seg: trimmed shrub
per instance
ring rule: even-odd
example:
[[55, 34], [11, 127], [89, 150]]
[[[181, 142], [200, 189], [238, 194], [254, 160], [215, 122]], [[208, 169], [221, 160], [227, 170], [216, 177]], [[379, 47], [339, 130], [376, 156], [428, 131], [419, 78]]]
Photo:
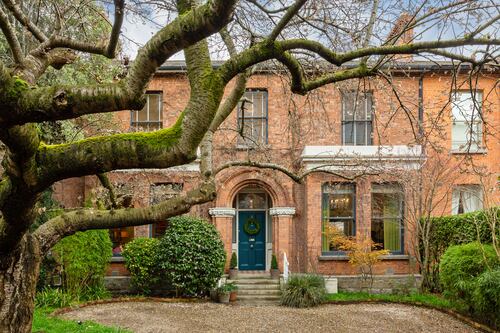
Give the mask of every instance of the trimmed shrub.
[[166, 233], [160, 240], [158, 252], [156, 258], [162, 277], [168, 283], [175, 288], [177, 296], [193, 296], [205, 294], [216, 285], [218, 279], [222, 276], [226, 260], [224, 245], [216, 228], [203, 219], [187, 216], [178, 216], [170, 219]]
[[[498, 220], [500, 217], [500, 207], [496, 207], [489, 210], [468, 213], [457, 215], [437, 217], [431, 217], [429, 221], [423, 220], [421, 222], [423, 226], [426, 222], [431, 227], [429, 235], [429, 267], [423, 267], [427, 272], [427, 279], [424, 283], [424, 287], [431, 291], [436, 291], [440, 290], [439, 281], [439, 265], [442, 256], [449, 246], [471, 243], [479, 240], [482, 243], [492, 243], [492, 235], [488, 220], [495, 216]], [[424, 253], [422, 239], [420, 239], [421, 253]]]
[[233, 252], [231, 256], [230, 263], [230, 269], [237, 269], [238, 265], [237, 260], [237, 256], [235, 252]]
[[292, 307], [302, 308], [316, 306], [324, 302], [327, 296], [324, 279], [322, 276], [313, 274], [295, 274], [290, 277], [281, 295], [281, 305]]
[[159, 249], [159, 240], [155, 238], [137, 238], [126, 244], [122, 253], [125, 260], [125, 266], [131, 274], [131, 280], [132, 286], [140, 292], [146, 294], [150, 294], [152, 290], [151, 290], [160, 280], [158, 273], [157, 260], [156, 256]]
[[272, 254], [271, 267], [271, 269], [278, 269], [278, 265], [276, 255], [274, 254]]
[[91, 231], [78, 232], [71, 236], [64, 238], [53, 247], [52, 253], [57, 261], [61, 266], [63, 289], [78, 299], [84, 299], [102, 289], [103, 283], [103, 279], [107, 266], [112, 255], [112, 244], [107, 230], [89, 230]]
[[500, 327], [500, 267], [493, 270], [489, 270], [481, 274], [476, 281], [473, 296], [473, 303], [474, 311], [477, 315], [486, 319], [486, 322], [492, 326], [498, 328]]
[[490, 325], [498, 328], [500, 324], [500, 262], [492, 245], [483, 245], [477, 242], [467, 244], [448, 247], [448, 249], [442, 257], [440, 265], [440, 278], [443, 288], [445, 296], [464, 304], [468, 310], [470, 314], [478, 320]]
[[463, 299], [466, 303], [471, 304], [477, 277], [487, 270], [498, 266], [498, 259], [492, 245], [483, 245], [477, 242], [467, 244], [452, 246], [445, 252], [441, 259], [440, 268], [440, 280], [445, 296], [457, 299]]

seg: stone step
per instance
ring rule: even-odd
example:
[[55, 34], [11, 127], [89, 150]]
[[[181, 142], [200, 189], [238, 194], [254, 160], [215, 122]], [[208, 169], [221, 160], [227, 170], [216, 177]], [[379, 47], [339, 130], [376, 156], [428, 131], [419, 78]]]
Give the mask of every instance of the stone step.
[[268, 273], [264, 274], [246, 273], [238, 272], [237, 278], [240, 279], [248, 279], [246, 278], [255, 279], [270, 279], [271, 277], [272, 276]]
[[281, 292], [279, 291], [281, 290], [245, 290], [239, 289], [238, 292], [238, 296], [245, 296], [250, 295], [261, 296], [279, 296]]
[[248, 300], [240, 300], [236, 303], [239, 305], [244, 306], [276, 306], [280, 304], [280, 302], [279, 301], [271, 300], [262, 300], [258, 301]]
[[239, 301], [251, 301], [255, 302], [266, 301], [278, 301], [279, 303], [280, 297], [279, 295], [242, 295], [238, 294], [237, 299]]
[[234, 282], [235, 284], [240, 285], [247, 284], [245, 285], [252, 284], [262, 284], [275, 285], [279, 285], [279, 280], [265, 279], [239, 279], [235, 280], [229, 280], [230, 282]]
[[279, 285], [275, 284], [237, 284], [239, 290], [280, 290]]

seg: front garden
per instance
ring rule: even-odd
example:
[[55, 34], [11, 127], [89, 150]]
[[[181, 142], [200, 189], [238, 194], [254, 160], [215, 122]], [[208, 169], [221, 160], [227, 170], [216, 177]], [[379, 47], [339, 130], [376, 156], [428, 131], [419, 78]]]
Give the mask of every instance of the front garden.
[[[493, 236], [498, 237], [498, 230], [496, 235], [489, 232], [488, 224], [491, 213], [481, 212], [434, 219], [431, 238], [432, 242], [430, 257], [432, 261], [425, 266], [428, 280], [433, 282], [432, 287], [420, 291], [400, 292], [393, 294], [372, 294], [368, 288], [357, 293], [326, 294], [324, 278], [313, 274], [293, 274], [282, 290], [281, 305], [292, 308], [307, 308], [322, 304], [383, 303], [398, 303], [438, 309], [470, 323], [479, 322], [483, 330], [498, 328], [500, 317], [500, 260], [492, 241]], [[182, 297], [207, 298], [216, 287], [224, 269], [226, 255], [219, 235], [213, 225], [196, 218], [184, 216], [170, 219], [167, 233], [161, 239], [137, 239], [126, 245], [123, 255], [132, 277], [132, 284], [138, 295], [154, 295]], [[55, 309], [111, 297], [103, 286], [103, 278], [111, 253], [111, 245], [107, 231], [89, 231], [66, 238], [54, 247], [50, 256], [45, 259], [40, 278], [36, 300], [36, 309], [32, 332], [129, 332], [120, 328], [102, 326], [91, 321], [74, 322], [53, 317], [49, 314]], [[351, 255], [351, 261], [367, 279], [371, 270], [365, 265], [375, 265], [378, 259], [372, 252], [364, 256], [352, 243], [345, 242], [346, 252]], [[221, 285], [218, 292], [224, 292], [232, 285]], [[498, 218], [500, 210], [496, 209], [493, 217]]]

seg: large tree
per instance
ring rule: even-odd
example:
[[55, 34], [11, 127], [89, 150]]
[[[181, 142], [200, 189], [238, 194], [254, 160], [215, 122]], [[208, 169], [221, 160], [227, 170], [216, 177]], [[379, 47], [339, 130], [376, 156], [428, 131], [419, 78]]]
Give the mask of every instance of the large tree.
[[[211, 160], [212, 136], [219, 126], [235, 107], [240, 99], [253, 66], [270, 60], [289, 74], [292, 93], [304, 94], [325, 85], [356, 78], [384, 75], [392, 59], [400, 55], [441, 56], [477, 69], [495, 61], [499, 10], [491, 1], [410, 1], [402, 4], [398, 1], [354, 1], [298, 0], [294, 1], [224, 0], [208, 0], [148, 1], [146, 7], [176, 13], [139, 51], [127, 71], [113, 82], [89, 85], [75, 84], [55, 84], [43, 79], [47, 71], [70, 65], [77, 57], [84, 58], [90, 54], [110, 58], [116, 56], [126, 9], [137, 12], [145, 8], [139, 1], [114, 0], [114, 10], [108, 35], [91, 36], [86, 41], [78, 31], [83, 26], [76, 21], [85, 19], [77, 12], [87, 5], [96, 5], [91, 0], [73, 4], [55, 0], [42, 1], [37, 10], [30, 1], [1, 0], [0, 5], [0, 26], [3, 36], [0, 43], [5, 50], [0, 63], [0, 140], [5, 146], [0, 188], [0, 332], [30, 332], [35, 290], [41, 258], [59, 240], [78, 231], [150, 224], [188, 211], [192, 206], [212, 200], [216, 193]], [[118, 169], [145, 168], [166, 168], [191, 162], [195, 159], [197, 146], [202, 147], [201, 166], [202, 180], [196, 189], [151, 207], [105, 211], [88, 208], [64, 213], [30, 232], [37, 213], [35, 207], [41, 193], [56, 182], [71, 177], [99, 175]], [[91, 114], [141, 109], [144, 103], [144, 93], [156, 70], [173, 55], [184, 50], [190, 89], [189, 101], [178, 120], [171, 127], [148, 133], [132, 133], [101, 136], [50, 146], [41, 141], [36, 124], [71, 119]], [[218, 45], [225, 45], [226, 60], [219, 66], [212, 66], [211, 54]], [[401, 40], [407, 32], [419, 30], [420, 39]], [[231, 80], [237, 82], [223, 100], [225, 88]], [[469, 52], [465, 47], [474, 46], [478, 52]], [[321, 70], [307, 63], [321, 64]], [[396, 28], [392, 24], [402, 15]]]

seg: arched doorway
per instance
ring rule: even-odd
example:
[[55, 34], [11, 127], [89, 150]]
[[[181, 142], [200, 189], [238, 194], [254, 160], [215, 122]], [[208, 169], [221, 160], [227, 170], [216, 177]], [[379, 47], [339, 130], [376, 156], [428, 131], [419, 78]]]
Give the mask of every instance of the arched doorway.
[[267, 192], [262, 188], [254, 185], [250, 185], [240, 190], [236, 195], [234, 199], [233, 206], [236, 210], [236, 214], [233, 226], [233, 252], [237, 252], [238, 260], [238, 267], [240, 271], [259, 270], [268, 270], [272, 251], [272, 225], [269, 213], [269, 208], [272, 207], [271, 199]]

